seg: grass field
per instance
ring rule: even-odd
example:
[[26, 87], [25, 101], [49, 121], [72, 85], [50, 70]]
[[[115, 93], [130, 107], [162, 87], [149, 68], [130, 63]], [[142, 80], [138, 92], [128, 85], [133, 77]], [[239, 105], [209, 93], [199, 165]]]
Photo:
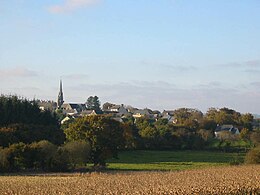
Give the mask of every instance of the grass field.
[[233, 166], [213, 167], [204, 169], [194, 170], [162, 172], [154, 171], [142, 172], [121, 171], [117, 172], [97, 173], [49, 175], [47, 174], [39, 176], [0, 176], [0, 194], [39, 195], [37, 194], [45, 195], [50, 194], [55, 195], [76, 194], [81, 195], [86, 194], [90, 195], [99, 194], [118, 194], [141, 195], [148, 194], [183, 194], [187, 195], [192, 194], [205, 195], [211, 194], [218, 195], [225, 194], [242, 195], [249, 194], [256, 195], [260, 194], [260, 166]]
[[235, 162], [242, 162], [245, 154], [229, 153], [216, 152], [198, 151], [146, 151], [138, 150], [136, 151], [127, 151], [119, 153], [119, 159], [112, 159], [108, 161], [108, 168], [111, 170], [134, 170], [132, 171], [144, 170], [148, 171], [149, 170], [180, 170], [195, 169], [215, 166], [228, 165]]

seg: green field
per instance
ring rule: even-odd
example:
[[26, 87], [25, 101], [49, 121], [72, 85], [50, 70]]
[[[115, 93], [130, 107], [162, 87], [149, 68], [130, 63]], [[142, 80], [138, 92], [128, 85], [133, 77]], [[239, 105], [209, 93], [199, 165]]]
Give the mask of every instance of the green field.
[[108, 162], [108, 169], [113, 170], [131, 170], [135, 171], [142, 170], [182, 170], [203, 168], [207, 167], [229, 165], [233, 163], [239, 162], [243, 162], [244, 154], [232, 153], [213, 152], [201, 151], [148, 151], [138, 150], [136, 151], [124, 151], [119, 154], [119, 159], [110, 159]]

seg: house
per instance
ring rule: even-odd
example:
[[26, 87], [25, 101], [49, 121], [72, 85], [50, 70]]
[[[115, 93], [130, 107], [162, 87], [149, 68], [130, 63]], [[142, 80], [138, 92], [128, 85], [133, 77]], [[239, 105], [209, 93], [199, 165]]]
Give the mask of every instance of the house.
[[37, 101], [36, 101], [39, 107], [39, 109], [43, 110], [43, 111], [47, 110], [52, 111], [56, 110], [57, 106], [57, 103], [53, 101], [45, 101], [39, 100]]
[[110, 111], [113, 112], [117, 113], [118, 116], [122, 116], [129, 115], [130, 114], [123, 104], [121, 105], [116, 105], [110, 108]]
[[162, 117], [162, 116], [161, 112], [157, 110], [153, 110], [152, 113], [154, 118], [157, 120]]
[[96, 111], [94, 110], [85, 110], [81, 112], [80, 115], [81, 116], [86, 116], [97, 115]]
[[236, 135], [240, 134], [239, 130], [237, 129], [239, 128], [237, 128], [232, 125], [218, 125], [214, 132], [215, 136], [218, 137], [219, 137], [222, 132], [229, 132]]
[[77, 112], [81, 112], [85, 110], [86, 110], [86, 105], [84, 104], [68, 103], [64, 103], [66, 104], [62, 104], [61, 109], [64, 110], [76, 110]]
[[138, 110], [140, 109], [134, 111], [132, 116], [135, 118], [146, 117], [152, 119], [154, 119], [154, 115], [152, 111], [152, 110], [145, 108], [147, 109], [142, 109]]
[[177, 119], [175, 119], [174, 115], [174, 111], [172, 110], [164, 110], [162, 113], [162, 117], [163, 119], [167, 119], [169, 123], [177, 124], [175, 123], [177, 123]]
[[74, 116], [69, 116], [71, 115], [67, 116], [61, 121], [61, 124], [63, 124], [68, 121], [72, 119], [76, 119], [75, 118]]

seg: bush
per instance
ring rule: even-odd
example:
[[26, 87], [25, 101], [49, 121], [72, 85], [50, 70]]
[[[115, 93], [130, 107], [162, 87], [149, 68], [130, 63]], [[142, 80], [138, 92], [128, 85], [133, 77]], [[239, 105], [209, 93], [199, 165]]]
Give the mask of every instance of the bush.
[[1, 171], [17, 171], [25, 167], [25, 160], [24, 155], [26, 150], [25, 149], [26, 145], [24, 143], [20, 143], [18, 144], [14, 144], [7, 148], [1, 149], [0, 152], [0, 166]]
[[51, 171], [55, 171], [64, 172], [69, 170], [69, 163], [68, 152], [65, 148], [61, 147], [58, 147], [58, 148], [50, 163], [50, 169]]
[[48, 141], [44, 140], [43, 140], [39, 142], [35, 142], [31, 144], [30, 145], [31, 150], [37, 152], [37, 155], [34, 156], [34, 168], [42, 169], [43, 170], [47, 171], [51, 169], [50, 167], [51, 165], [51, 161], [56, 153], [57, 149], [57, 146]]
[[245, 160], [245, 163], [250, 164], [260, 164], [260, 146], [257, 147], [252, 149], [246, 154]]
[[254, 132], [252, 132], [250, 136], [250, 140], [254, 145], [255, 146], [259, 145], [260, 143], [260, 132], [258, 131]]
[[68, 155], [69, 161], [72, 166], [72, 168], [75, 168], [77, 164], [86, 164], [90, 158], [90, 153], [91, 149], [89, 143], [83, 140], [80, 140], [76, 141], [72, 141], [65, 144], [64, 147], [65, 150], [68, 151]]

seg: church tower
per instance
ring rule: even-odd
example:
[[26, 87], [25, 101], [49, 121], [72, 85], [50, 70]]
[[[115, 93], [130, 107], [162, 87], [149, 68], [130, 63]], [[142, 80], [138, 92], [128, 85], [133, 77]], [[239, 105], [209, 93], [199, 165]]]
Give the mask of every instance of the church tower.
[[62, 84], [62, 80], [60, 80], [60, 90], [59, 91], [57, 105], [57, 106], [59, 110], [64, 102], [63, 97]]

